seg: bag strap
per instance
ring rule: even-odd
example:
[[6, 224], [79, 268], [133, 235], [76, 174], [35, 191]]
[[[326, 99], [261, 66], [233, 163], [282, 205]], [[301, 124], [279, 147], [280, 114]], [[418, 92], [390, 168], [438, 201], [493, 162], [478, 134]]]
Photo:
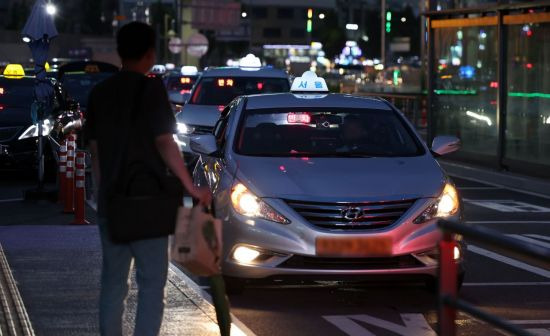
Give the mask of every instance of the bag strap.
[[132, 129], [135, 128], [141, 106], [142, 98], [147, 84], [146, 77], [145, 76], [139, 79], [133, 101], [133, 106], [129, 109], [127, 113], [122, 113], [119, 115], [121, 119], [127, 118], [130, 120], [129, 127], [126, 127], [126, 134], [124, 134], [120, 137], [121, 141], [119, 142], [120, 148], [118, 159], [115, 165], [114, 181], [123, 181], [124, 169], [128, 164], [128, 154], [132, 136]]

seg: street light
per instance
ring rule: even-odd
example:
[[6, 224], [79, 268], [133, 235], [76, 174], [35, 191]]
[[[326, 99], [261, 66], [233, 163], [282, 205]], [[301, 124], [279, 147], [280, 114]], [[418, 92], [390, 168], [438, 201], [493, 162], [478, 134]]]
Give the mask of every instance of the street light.
[[247, 16], [247, 12], [242, 11], [244, 12], [241, 13], [241, 17], [244, 18], [248, 17]]
[[324, 13], [320, 13], [318, 17], [319, 17], [319, 19], [323, 20], [325, 18], [325, 14]]
[[349, 30], [358, 30], [359, 26], [358, 28], [358, 24], [357, 24], [350, 23], [346, 24], [346, 29]]
[[47, 5], [46, 3], [45, 9], [47, 14], [53, 16], [56, 14], [57, 10], [56, 6], [53, 4], [52, 3], [48, 3]]

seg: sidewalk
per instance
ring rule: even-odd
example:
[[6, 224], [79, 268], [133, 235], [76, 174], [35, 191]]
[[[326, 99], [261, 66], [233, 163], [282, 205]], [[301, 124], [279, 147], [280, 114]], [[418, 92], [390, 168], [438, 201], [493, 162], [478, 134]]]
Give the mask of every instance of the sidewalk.
[[511, 189], [516, 189], [524, 192], [537, 194], [546, 198], [550, 197], [550, 180], [547, 180], [509, 172], [496, 171], [485, 167], [478, 166], [452, 161], [448, 161], [444, 159], [437, 160], [447, 173], [452, 176], [460, 177], [490, 185], [502, 186]]
[[[61, 215], [59, 205], [42, 202], [37, 203], [18, 201], [0, 202], [0, 243], [4, 251], [36, 335], [99, 335], [98, 316], [99, 281], [101, 262], [100, 242], [96, 225], [78, 226], [67, 225], [72, 221], [72, 215]], [[169, 273], [169, 280], [167, 286], [167, 302], [161, 335], [219, 335], [213, 309], [208, 302], [178, 275], [178, 270], [172, 266]], [[124, 321], [126, 334], [132, 334], [130, 330], [135, 312], [137, 288], [133, 279], [128, 302], [128, 310]], [[93, 224], [95, 221], [93, 210], [88, 209], [88, 218]]]

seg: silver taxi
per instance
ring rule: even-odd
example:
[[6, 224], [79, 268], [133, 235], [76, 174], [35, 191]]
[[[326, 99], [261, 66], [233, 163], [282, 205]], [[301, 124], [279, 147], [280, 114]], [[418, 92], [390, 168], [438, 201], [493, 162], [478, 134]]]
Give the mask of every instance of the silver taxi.
[[176, 116], [177, 120], [178, 134], [175, 138], [181, 149], [187, 162], [194, 162], [196, 157], [189, 148], [189, 137], [198, 134], [210, 133], [224, 108], [228, 104], [236, 97], [242, 95], [284, 92], [289, 92], [290, 86], [288, 74], [283, 70], [262, 66], [259, 59], [251, 54], [240, 60], [239, 66], [207, 68], [200, 78], [194, 85], [186, 102], [181, 111]]
[[[419, 277], [432, 283], [437, 275], [437, 242], [441, 238], [435, 222], [440, 218], [460, 220], [462, 204], [454, 184], [433, 157], [456, 151], [461, 143], [454, 137], [435, 137], [431, 148], [427, 147], [411, 125], [396, 108], [384, 100], [341, 94], [330, 94], [323, 79], [308, 71], [294, 80], [291, 93], [243, 96], [232, 101], [221, 114], [213, 133], [192, 137], [190, 147], [201, 156], [192, 175], [196, 184], [209, 186], [214, 194], [213, 206], [216, 216], [224, 221], [224, 245], [223, 272], [232, 291], [240, 290], [249, 279], [334, 279], [339, 280], [372, 278], [378, 276]], [[453, 251], [456, 261], [462, 265], [462, 249], [461, 245]]]

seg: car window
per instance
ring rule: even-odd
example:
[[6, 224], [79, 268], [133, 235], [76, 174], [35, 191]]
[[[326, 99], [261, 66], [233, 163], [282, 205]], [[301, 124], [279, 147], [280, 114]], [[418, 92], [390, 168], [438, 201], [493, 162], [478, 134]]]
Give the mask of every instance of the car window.
[[312, 109], [296, 108], [285, 108], [281, 109], [261, 109], [245, 111], [243, 121], [240, 126], [235, 146], [236, 152], [240, 154], [254, 156], [274, 156], [278, 157], [299, 156], [332, 157], [392, 157], [415, 156], [424, 154], [424, 149], [412, 131], [394, 111], [371, 109], [355, 109], [333, 108]]
[[67, 92], [70, 97], [79, 102], [81, 106], [86, 106], [88, 102], [88, 96], [92, 89], [96, 84], [113, 75], [114, 74], [109, 72], [107, 73], [66, 73], [62, 78], [62, 83]]
[[30, 107], [34, 99], [34, 93], [35, 83], [34, 79], [30, 78], [13, 79], [1, 78], [0, 81], [0, 103], [3, 105], [13, 107]]
[[222, 117], [217, 123], [215, 127], [213, 132], [217, 142], [219, 149], [224, 147], [227, 136], [227, 131], [231, 113], [235, 110], [238, 105], [240, 100], [236, 99], [224, 109], [221, 113]]
[[288, 79], [284, 78], [234, 77], [203, 77], [198, 83], [191, 98], [191, 104], [204, 105], [226, 105], [236, 97], [243, 95], [259, 94], [264, 93], [271, 93], [288, 92], [290, 88]]
[[195, 76], [171, 76], [166, 79], [166, 87], [168, 91], [179, 91], [183, 94], [184, 93], [190, 93], [192, 88], [196, 81], [197, 77]]

